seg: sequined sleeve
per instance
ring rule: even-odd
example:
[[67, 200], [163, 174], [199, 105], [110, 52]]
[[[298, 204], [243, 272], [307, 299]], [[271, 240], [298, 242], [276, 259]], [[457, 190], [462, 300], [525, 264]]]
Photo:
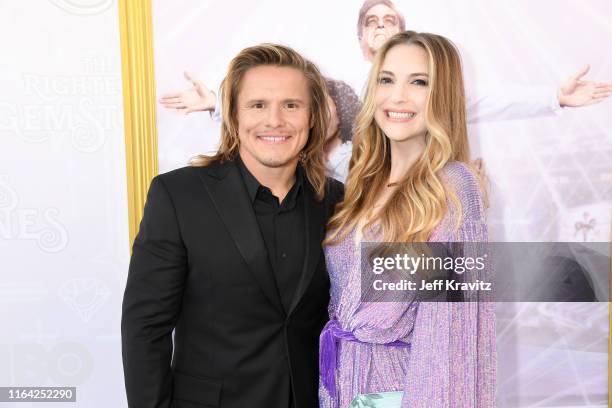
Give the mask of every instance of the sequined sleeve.
[[[402, 405], [403, 408], [435, 407], [486, 408], [495, 407], [495, 389], [496, 365], [494, 303], [483, 301], [477, 296], [466, 302], [441, 303], [425, 302], [419, 303], [412, 339], [412, 346]], [[461, 222], [458, 229], [452, 227], [453, 209], [452, 205], [445, 223], [432, 239], [444, 242], [471, 243], [462, 247], [469, 252], [462, 255], [477, 256], [482, 247], [473, 243], [485, 243], [488, 239], [484, 205], [478, 181], [465, 164], [451, 163], [444, 169], [444, 177], [447, 187], [455, 192], [461, 204]], [[476, 279], [474, 275], [465, 275], [464, 280]]]

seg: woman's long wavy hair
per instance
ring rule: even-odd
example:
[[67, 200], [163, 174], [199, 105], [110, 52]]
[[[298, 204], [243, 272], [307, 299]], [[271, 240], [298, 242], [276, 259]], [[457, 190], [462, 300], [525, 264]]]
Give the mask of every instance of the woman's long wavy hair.
[[[440, 178], [440, 170], [450, 161], [469, 162], [469, 149], [467, 137], [464, 88], [460, 57], [455, 47], [448, 39], [435, 34], [407, 31], [396, 34], [386, 42], [376, 55], [367, 83], [364, 104], [357, 119], [353, 150], [349, 168], [344, 201], [337, 206], [337, 211], [327, 225], [331, 232], [324, 244], [333, 244], [344, 238], [363, 218], [368, 221], [362, 226], [365, 230], [378, 221], [383, 242], [425, 242], [448, 210], [447, 199], [456, 204], [458, 210], [452, 212], [460, 217], [461, 207], [456, 195], [446, 189]], [[429, 78], [429, 91], [425, 114], [427, 132], [424, 152], [409, 170], [385, 205], [373, 217], [369, 218], [376, 201], [388, 182], [391, 167], [390, 144], [388, 139], [375, 121], [375, 96], [377, 89], [379, 72], [389, 49], [401, 44], [412, 44], [423, 48], [428, 56]], [[458, 226], [461, 218], [455, 220]]]
[[194, 166], [207, 166], [215, 162], [232, 160], [236, 158], [240, 147], [236, 106], [241, 83], [247, 71], [252, 68], [265, 65], [294, 68], [302, 72], [306, 79], [310, 93], [310, 110], [312, 127], [306, 144], [300, 157], [301, 162], [308, 180], [314, 189], [317, 199], [321, 200], [324, 196], [326, 175], [323, 148], [325, 143], [327, 126], [330, 115], [326, 100], [326, 86], [325, 81], [316, 65], [289, 47], [266, 43], [244, 49], [230, 62], [227, 74], [221, 85], [220, 95], [222, 110], [222, 121], [220, 143], [217, 153], [212, 156], [199, 155], [191, 159], [190, 164]]

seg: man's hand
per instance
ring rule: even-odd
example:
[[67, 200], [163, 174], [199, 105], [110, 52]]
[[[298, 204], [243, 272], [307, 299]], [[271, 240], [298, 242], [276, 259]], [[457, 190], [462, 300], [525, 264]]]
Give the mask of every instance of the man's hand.
[[184, 72], [185, 78], [191, 83], [193, 87], [179, 92], [169, 93], [162, 95], [159, 101], [165, 108], [174, 110], [179, 113], [187, 114], [199, 111], [214, 111], [216, 104], [216, 95], [205, 86], [203, 82], [191, 76], [188, 72]]
[[585, 106], [601, 102], [612, 94], [612, 83], [600, 83], [592, 81], [585, 81], [581, 79], [590, 71], [590, 65], [586, 65], [574, 75], [568, 78], [566, 82], [562, 84], [557, 93], [557, 97], [561, 107], [578, 107]]

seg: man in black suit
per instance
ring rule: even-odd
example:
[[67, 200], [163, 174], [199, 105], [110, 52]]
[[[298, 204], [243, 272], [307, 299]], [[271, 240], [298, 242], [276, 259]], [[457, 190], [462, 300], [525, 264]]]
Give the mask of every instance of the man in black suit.
[[232, 60], [222, 86], [223, 120], [220, 151], [213, 157], [198, 156], [189, 166], [155, 177], [150, 186], [144, 214], [134, 246], [123, 304], [122, 329], [123, 360], [128, 401], [131, 408], [186, 407], [258, 408], [269, 407], [313, 408], [318, 406], [318, 337], [327, 317], [329, 286], [321, 244], [326, 222], [344, 192], [341, 183], [326, 178], [322, 152], [329, 115], [325, 102], [325, 83], [316, 67], [290, 48], [266, 44], [245, 49]]

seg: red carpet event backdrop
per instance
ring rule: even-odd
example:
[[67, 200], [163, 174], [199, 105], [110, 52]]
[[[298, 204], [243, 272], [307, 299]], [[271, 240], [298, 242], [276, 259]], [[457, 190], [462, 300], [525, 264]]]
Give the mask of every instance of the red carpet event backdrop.
[[[2, 334], [0, 341], [0, 387], [51, 386], [76, 387], [76, 405], [82, 407], [126, 407], [121, 357], [120, 318], [129, 258], [126, 162], [118, 4], [116, 0], [38, 0], [29, 2], [0, 1], [0, 71], [0, 253], [2, 260], [0, 295]], [[580, 93], [582, 81], [612, 82], [612, 3], [608, 0], [521, 0], [492, 2], [488, 0], [394, 0], [407, 29], [441, 34], [455, 42], [462, 56], [466, 85], [472, 160], [481, 160], [490, 186], [488, 219], [491, 242], [610, 242], [612, 216], [612, 101], [572, 100], [567, 107], [567, 95]], [[263, 42], [276, 42], [291, 46], [318, 64], [326, 77], [343, 82], [342, 92], [358, 101], [368, 73], [368, 32], [360, 42], [357, 26], [361, 0], [324, 1], [152, 0], [156, 97], [179, 91], [192, 91], [197, 83], [216, 93], [231, 58], [245, 47]], [[501, 303], [497, 305], [498, 407], [607, 407], [608, 394], [609, 303], [600, 301], [588, 303]], [[219, 137], [218, 112], [179, 113], [156, 102], [159, 172], [185, 166], [192, 156], [215, 151]], [[571, 257], [586, 270], [593, 259], [576, 250]]]

